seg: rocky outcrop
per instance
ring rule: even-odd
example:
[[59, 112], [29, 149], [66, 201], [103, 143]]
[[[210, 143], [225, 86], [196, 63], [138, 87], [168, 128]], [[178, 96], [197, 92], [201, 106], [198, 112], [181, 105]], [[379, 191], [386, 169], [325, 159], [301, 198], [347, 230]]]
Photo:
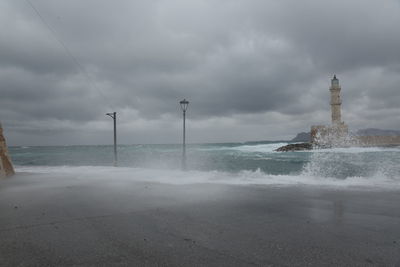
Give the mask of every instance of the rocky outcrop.
[[313, 148], [312, 144], [310, 143], [298, 143], [294, 144], [289, 144], [285, 146], [279, 148], [274, 151], [281, 152], [300, 151], [307, 150], [312, 150]]
[[0, 125], [0, 178], [3, 178], [14, 175], [15, 173], [8, 151], [5, 139], [3, 135], [3, 130], [1, 124]]

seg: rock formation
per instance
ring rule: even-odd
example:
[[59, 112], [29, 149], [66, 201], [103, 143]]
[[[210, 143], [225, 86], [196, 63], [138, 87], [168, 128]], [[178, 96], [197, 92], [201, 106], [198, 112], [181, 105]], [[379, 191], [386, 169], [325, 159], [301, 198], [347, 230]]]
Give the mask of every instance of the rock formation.
[[309, 132], [300, 132], [302, 133], [298, 133], [292, 140], [289, 141], [294, 142], [310, 142], [311, 138], [311, 133]]
[[14, 175], [15, 173], [8, 151], [5, 139], [3, 135], [3, 130], [1, 124], [0, 125], [0, 178], [2, 178]]
[[313, 149], [313, 147], [311, 143], [298, 143], [296, 144], [289, 144], [285, 146], [279, 148], [274, 151], [280, 152], [284, 152], [297, 151], [309, 150]]

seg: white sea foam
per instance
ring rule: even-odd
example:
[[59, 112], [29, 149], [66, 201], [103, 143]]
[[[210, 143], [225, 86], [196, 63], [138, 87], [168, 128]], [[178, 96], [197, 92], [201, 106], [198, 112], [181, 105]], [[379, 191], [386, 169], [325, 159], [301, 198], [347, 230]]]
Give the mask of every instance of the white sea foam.
[[278, 148], [286, 145], [289, 143], [272, 143], [270, 144], [249, 145], [245, 145], [236, 147], [229, 148], [233, 150], [238, 150], [242, 152], [255, 153], [253, 152], [269, 153], [273, 152]]
[[188, 184], [211, 183], [220, 184], [241, 185], [291, 186], [296, 185], [302, 185], [325, 186], [339, 188], [353, 188], [373, 190], [383, 189], [400, 190], [400, 177], [388, 176], [385, 172], [378, 171], [373, 175], [369, 177], [348, 177], [341, 179], [316, 175], [312, 172], [306, 171], [298, 175], [274, 175], [266, 174], [260, 170], [254, 171], [243, 171], [236, 173], [232, 173], [216, 171], [192, 171], [168, 170], [137, 168], [88, 166], [76, 167], [65, 166], [61, 167], [34, 166], [36, 167], [16, 167], [17, 172], [26, 172], [45, 175], [51, 177], [65, 179], [65, 176], [80, 180], [91, 181], [100, 181], [105, 180], [119, 182], [135, 181], [142, 182], [152, 182], [181, 185]]
[[220, 146], [216, 147], [200, 148], [198, 148], [198, 150], [203, 151], [227, 151], [225, 150], [238, 151], [248, 153], [268, 153], [275, 152], [276, 149], [282, 146], [284, 146], [288, 144], [289, 143], [270, 143], [272, 144], [267, 144], [249, 145], [245, 145], [229, 147]]
[[[307, 151], [297, 151], [295, 152], [320, 153], [360, 153], [383, 152], [400, 152], [400, 147], [339, 147], [337, 148], [333, 148], [315, 149], [311, 151], [305, 150]], [[273, 152], [280, 147], [288, 145], [288, 143], [273, 143], [269, 144], [249, 145], [244, 145], [235, 147], [225, 148], [226, 149], [235, 150], [252, 153], [254, 152], [269, 153]]]

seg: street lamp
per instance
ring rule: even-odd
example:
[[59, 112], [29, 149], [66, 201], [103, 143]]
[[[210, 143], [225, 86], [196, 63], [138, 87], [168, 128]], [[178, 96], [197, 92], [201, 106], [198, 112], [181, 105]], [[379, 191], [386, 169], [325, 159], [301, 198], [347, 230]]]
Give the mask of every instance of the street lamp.
[[182, 169], [185, 170], [186, 170], [186, 140], [185, 131], [185, 127], [186, 111], [188, 107], [189, 101], [188, 101], [185, 99], [179, 102], [182, 110], [183, 112], [183, 141], [182, 158]]
[[112, 112], [114, 113], [106, 113], [106, 115], [111, 116], [109, 117], [113, 118], [114, 128], [114, 164], [113, 164], [116, 168], [117, 164], [117, 143], [116, 126], [116, 112]]

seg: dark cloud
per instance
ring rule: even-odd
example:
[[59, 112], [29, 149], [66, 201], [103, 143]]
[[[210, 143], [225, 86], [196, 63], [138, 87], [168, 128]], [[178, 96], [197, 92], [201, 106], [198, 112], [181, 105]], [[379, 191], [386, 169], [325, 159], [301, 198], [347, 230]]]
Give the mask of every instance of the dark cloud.
[[400, 115], [398, 90], [400, 65], [400, 31], [400, 1], [389, 0], [366, 2], [361, 0], [345, 1], [290, 0], [276, 1], [244, 0], [178, 0], [68, 1], [30, 0], [40, 15], [25, 1], [3, 1], [0, 5], [0, 30], [2, 38], [0, 45], [0, 117], [13, 144], [49, 144], [108, 143], [110, 122], [104, 113], [116, 110], [119, 114], [121, 142], [130, 143], [178, 142], [181, 124], [178, 101], [185, 97], [191, 101], [188, 116], [191, 141], [200, 142], [291, 138], [296, 132], [308, 130], [311, 124], [329, 123], [329, 81], [334, 72], [338, 74], [343, 88], [343, 119], [353, 128], [375, 127], [400, 129], [400, 124], [395, 120]]

